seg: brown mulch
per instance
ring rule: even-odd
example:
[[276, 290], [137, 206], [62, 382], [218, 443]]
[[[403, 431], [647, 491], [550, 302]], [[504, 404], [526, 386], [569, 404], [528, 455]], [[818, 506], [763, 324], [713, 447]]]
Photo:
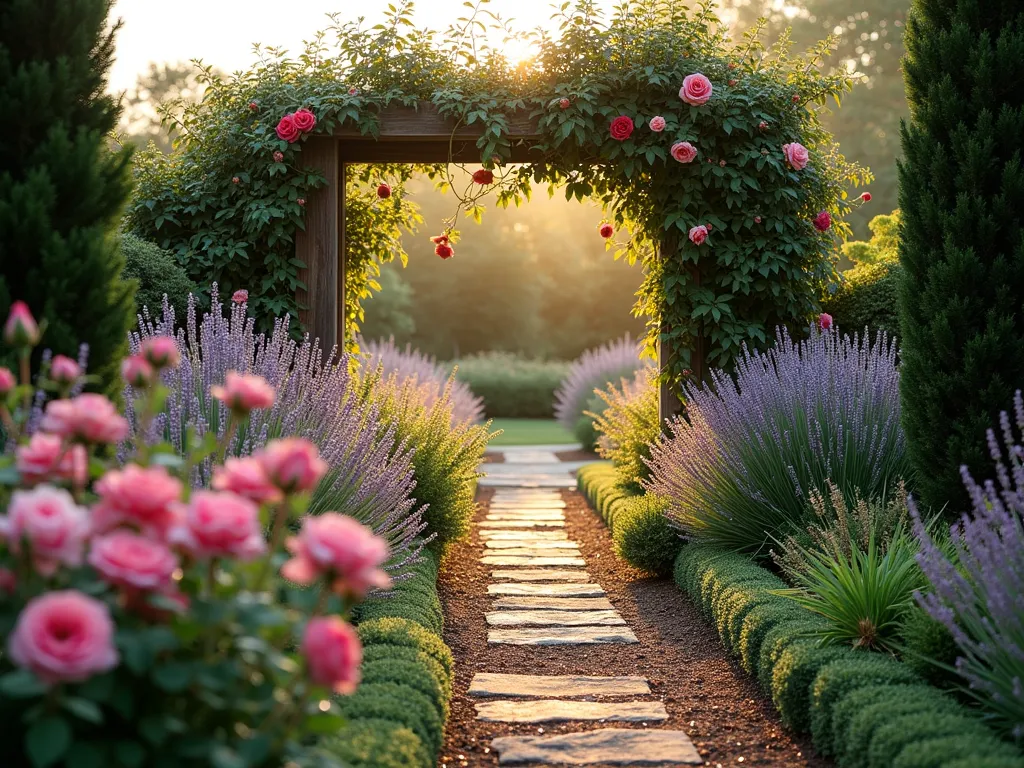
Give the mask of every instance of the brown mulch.
[[[671, 719], [650, 727], [686, 730], [710, 768], [753, 765], [792, 768], [821, 768], [831, 764], [811, 753], [809, 744], [784, 731], [774, 709], [755, 684], [727, 655], [715, 632], [671, 580], [646, 578], [613, 554], [609, 532], [578, 492], [565, 490], [567, 535], [578, 543], [594, 581], [602, 586], [640, 641], [637, 645], [518, 646], [487, 644], [484, 614], [492, 603], [486, 592], [491, 570], [479, 562], [483, 546], [476, 528], [469, 539], [454, 546], [446, 559], [439, 582], [445, 617], [445, 639], [455, 656], [455, 688], [440, 765], [444, 767], [497, 766], [497, 756], [490, 748], [491, 738], [504, 734], [555, 734], [607, 727], [643, 727], [626, 723], [549, 723], [544, 726], [477, 722], [473, 700], [466, 694], [474, 673], [641, 675], [650, 681], [654, 699], [663, 700]], [[481, 488], [478, 519], [482, 518], [493, 491]]]
[[505, 457], [503, 453], [484, 453], [482, 463], [505, 463]]
[[555, 456], [561, 461], [566, 462], [589, 461], [596, 461], [600, 460], [600, 456], [594, 452], [582, 450], [574, 450], [570, 451], [563, 451], [555, 452]]

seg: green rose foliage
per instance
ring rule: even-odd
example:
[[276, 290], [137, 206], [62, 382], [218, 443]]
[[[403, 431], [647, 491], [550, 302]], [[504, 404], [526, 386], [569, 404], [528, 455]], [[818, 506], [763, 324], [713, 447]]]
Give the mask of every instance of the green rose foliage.
[[[205, 102], [184, 112], [179, 150], [169, 157], [144, 152], [137, 162], [138, 192], [130, 217], [135, 230], [178, 253], [196, 279], [218, 280], [224, 290], [248, 288], [260, 297], [253, 310], [267, 316], [300, 310], [294, 293], [304, 287], [294, 252], [295, 231], [303, 226], [303, 208], [296, 202], [326, 184], [324, 178], [303, 168], [301, 139], [293, 145], [276, 138], [275, 127], [280, 116], [306, 106], [317, 115], [316, 133], [329, 133], [342, 123], [377, 137], [384, 107], [429, 103], [456, 122], [481, 126], [480, 161], [498, 170], [499, 204], [520, 203], [535, 184], [564, 188], [567, 197], [599, 199], [612, 211], [617, 231], [632, 233], [615, 254], [643, 262], [646, 277], [635, 310], [649, 318], [648, 348], [664, 342], [669, 353], [668, 378], [675, 379], [694, 365], [690, 350], [703, 345], [706, 365], [727, 366], [742, 343], [764, 344], [777, 324], [804, 325], [818, 309], [817, 297], [835, 277], [835, 236], [847, 237], [845, 186], [869, 181], [871, 174], [844, 159], [819, 121], [820, 106], [850, 88], [847, 75], [821, 71], [828, 40], [804, 55], [793, 55], [786, 40], [766, 49], [755, 30], [737, 42], [727, 39], [710, 3], [691, 10], [663, 0], [646, 0], [622, 6], [607, 20], [584, 0], [562, 8], [559, 35], [535, 35], [538, 55], [532, 64], [514, 66], [485, 42], [482, 14], [458, 22], [442, 34], [413, 27], [408, 3], [400, 4], [389, 21], [369, 29], [335, 21], [332, 46], [320, 34], [303, 55], [291, 60], [268, 52], [257, 69], [229, 78], [212, 77]], [[401, 183], [413, 166], [354, 166], [347, 177], [348, 339], [377, 262], [402, 254], [397, 238], [400, 228], [415, 223], [415, 209], [401, 199]], [[507, 169], [497, 164], [512, 157], [512, 116], [532, 118], [540, 134], [532, 143], [537, 161]], [[712, 80], [714, 92], [707, 104], [692, 107], [678, 97], [684, 76], [700, 72]], [[799, 172], [785, 166], [782, 145], [798, 141], [810, 150], [810, 164]], [[690, 141], [699, 153], [694, 163], [680, 164], [669, 153], [677, 141]], [[609, 135], [610, 122], [620, 115], [634, 120], [633, 134], [621, 142]], [[707, 242], [697, 247], [686, 238], [690, 229], [701, 223], [712, 229]], [[833, 229], [818, 233], [811, 221], [823, 209], [833, 216]], [[395, 193], [383, 205], [374, 195], [378, 180], [391, 182]], [[657, 114], [666, 119], [664, 132], [651, 131], [648, 121]], [[481, 210], [471, 198], [458, 206], [477, 218]], [[284, 152], [284, 162], [273, 162], [273, 151]]]

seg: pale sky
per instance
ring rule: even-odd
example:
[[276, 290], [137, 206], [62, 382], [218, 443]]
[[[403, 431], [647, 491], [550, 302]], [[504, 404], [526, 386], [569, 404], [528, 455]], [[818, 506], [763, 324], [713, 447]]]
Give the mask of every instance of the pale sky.
[[[381, 18], [391, 0], [207, 0], [175, 0], [171, 3], [152, 0], [117, 0], [111, 16], [123, 19], [123, 26], [116, 40], [117, 57], [111, 72], [109, 87], [114, 92], [133, 87], [138, 74], [146, 70], [149, 62], [174, 62], [200, 58], [224, 71], [231, 72], [248, 67], [253, 62], [252, 43], [284, 47], [293, 52], [301, 51], [303, 41], [328, 24], [325, 14], [337, 12], [345, 19], [353, 19], [361, 15], [374, 22]], [[548, 25], [553, 12], [551, 0], [492, 0], [488, 7], [503, 17], [516, 19], [515, 28], [525, 30]], [[442, 29], [467, 12], [462, 0], [417, 0], [416, 5], [416, 26]], [[610, 8], [611, 0], [600, 3]]]

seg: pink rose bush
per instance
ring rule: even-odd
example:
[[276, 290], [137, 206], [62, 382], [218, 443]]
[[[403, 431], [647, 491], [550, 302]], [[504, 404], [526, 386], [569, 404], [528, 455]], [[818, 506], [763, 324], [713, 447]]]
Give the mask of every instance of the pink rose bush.
[[675, 143], [671, 148], [670, 152], [673, 158], [680, 163], [686, 164], [692, 162], [697, 156], [697, 151], [690, 142], [683, 141]]
[[796, 142], [786, 144], [782, 147], [785, 160], [788, 166], [796, 170], [803, 170], [807, 166], [809, 159], [809, 151], [801, 144]]
[[710, 231], [706, 225], [693, 226], [689, 231], [688, 236], [691, 242], [698, 246], [702, 245], [706, 240]]
[[[183, 456], [167, 445], [147, 443], [130, 436], [126, 420], [113, 403], [98, 393], [64, 397], [84, 375], [77, 362], [56, 356], [34, 383], [55, 396], [33, 415], [19, 403], [33, 382], [12, 380], [0, 395], [11, 452], [0, 458], [0, 468], [8, 477], [0, 519], [0, 673], [0, 713], [10, 724], [11, 737], [0, 744], [0, 764], [35, 765], [28, 746], [39, 711], [73, 736], [50, 746], [54, 754], [48, 765], [63, 765], [72, 751], [106, 749], [110, 722], [117, 722], [118, 738], [136, 745], [139, 765], [207, 765], [187, 745], [201, 739], [207, 751], [243, 751], [257, 737], [262, 757], [246, 765], [322, 764], [309, 718], [327, 719], [332, 731], [342, 726], [339, 706], [328, 697], [353, 693], [360, 680], [361, 642], [346, 617], [369, 590], [388, 587], [389, 544], [353, 518], [334, 511], [306, 517], [298, 533], [285, 541], [289, 522], [308, 510], [309, 494], [330, 469], [309, 440], [288, 437], [272, 440], [248, 457], [224, 457], [227, 443], [213, 435], [205, 440], [192, 429]], [[158, 373], [172, 376], [182, 357], [172, 337], [149, 338], [122, 366], [123, 378], [134, 391], [136, 419], [157, 413], [166, 395]], [[228, 432], [254, 408], [273, 408], [278, 392], [261, 378], [231, 371], [217, 395], [225, 404]], [[27, 352], [34, 340], [34, 321], [25, 308], [12, 313], [7, 336]], [[155, 723], [167, 723], [189, 738], [151, 738]], [[193, 488], [199, 463], [209, 464], [212, 489]]]
[[713, 87], [709, 79], [701, 73], [694, 73], [685, 77], [681, 88], [679, 94], [680, 99], [691, 106], [701, 106], [707, 103], [711, 98], [713, 91]]
[[665, 118], [659, 115], [651, 118], [649, 122], [649, 127], [651, 131], [658, 133], [664, 131], [666, 124]]

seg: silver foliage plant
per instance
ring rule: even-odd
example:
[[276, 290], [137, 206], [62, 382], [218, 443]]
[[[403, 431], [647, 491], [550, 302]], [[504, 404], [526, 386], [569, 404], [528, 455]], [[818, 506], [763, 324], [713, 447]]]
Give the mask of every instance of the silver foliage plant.
[[880, 333], [873, 344], [856, 336], [842, 336], [835, 330], [812, 330], [809, 340], [794, 342], [785, 331], [778, 331], [775, 346], [764, 354], [745, 350], [737, 361], [735, 374], [713, 370], [708, 385], [685, 387], [686, 415], [670, 422], [670, 434], [652, 449], [651, 476], [644, 488], [670, 500], [669, 517], [689, 537], [748, 552], [759, 552], [770, 538], [780, 538], [814, 519], [809, 507], [813, 492], [833, 483], [851, 504], [857, 497], [886, 500], [909, 472], [903, 431], [900, 424], [899, 381], [895, 343]]
[[429, 409], [441, 399], [451, 379], [451, 385], [448, 391], [448, 403], [451, 409], [453, 426], [469, 423], [482, 424], [485, 416], [483, 399], [475, 395], [466, 383], [453, 378], [453, 371], [438, 363], [434, 358], [414, 349], [408, 344], [403, 350], [391, 339], [371, 341], [360, 340], [360, 347], [363, 352], [362, 363], [368, 373], [381, 369], [383, 380], [393, 375], [399, 380], [416, 388], [424, 405]]
[[[397, 438], [394, 424], [383, 424], [376, 406], [363, 400], [349, 372], [349, 358], [333, 349], [325, 357], [318, 341], [307, 336], [300, 345], [289, 337], [288, 317], [278, 320], [270, 337], [256, 332], [245, 303], [233, 303], [226, 314], [214, 284], [210, 311], [198, 319], [195, 298], [190, 296], [185, 327], [176, 330], [175, 312], [165, 300], [161, 317], [154, 321], [146, 310], [139, 318], [139, 332], [130, 334], [130, 352], [136, 353], [144, 339], [159, 335], [175, 337], [181, 356], [180, 366], [164, 373], [163, 384], [170, 390], [163, 410], [154, 420], [148, 442], [169, 441], [179, 453], [184, 453], [186, 436], [191, 430], [198, 439], [213, 431], [222, 440], [228, 425], [229, 410], [209, 395], [211, 386], [222, 384], [228, 371], [256, 374], [267, 380], [278, 392], [273, 408], [254, 411], [238, 428], [227, 451], [231, 455], [249, 455], [277, 436], [302, 436], [317, 445], [330, 470], [312, 496], [310, 514], [331, 510], [354, 516], [390, 542], [392, 568], [402, 566], [420, 551], [414, 540], [427, 526], [413, 498], [414, 481], [411, 449]], [[193, 469], [193, 484], [204, 487], [210, 483], [212, 466], [209, 461]], [[126, 387], [127, 414], [134, 430], [137, 424], [132, 390]]]
[[[910, 507], [921, 548], [918, 560], [932, 588], [916, 596], [920, 605], [950, 631], [960, 653], [955, 666], [968, 685], [968, 692], [977, 699], [993, 727], [1020, 743], [1024, 743], [1024, 449], [1014, 434], [1009, 413], [1003, 412], [999, 418], [1005, 453], [992, 429], [988, 431], [988, 443], [997, 479], [976, 483], [965, 466], [960, 471], [974, 507], [951, 530], [951, 548], [934, 541], [911, 499]], [[1024, 431], [1024, 398], [1018, 389], [1014, 399], [1014, 418], [1018, 431]]]

